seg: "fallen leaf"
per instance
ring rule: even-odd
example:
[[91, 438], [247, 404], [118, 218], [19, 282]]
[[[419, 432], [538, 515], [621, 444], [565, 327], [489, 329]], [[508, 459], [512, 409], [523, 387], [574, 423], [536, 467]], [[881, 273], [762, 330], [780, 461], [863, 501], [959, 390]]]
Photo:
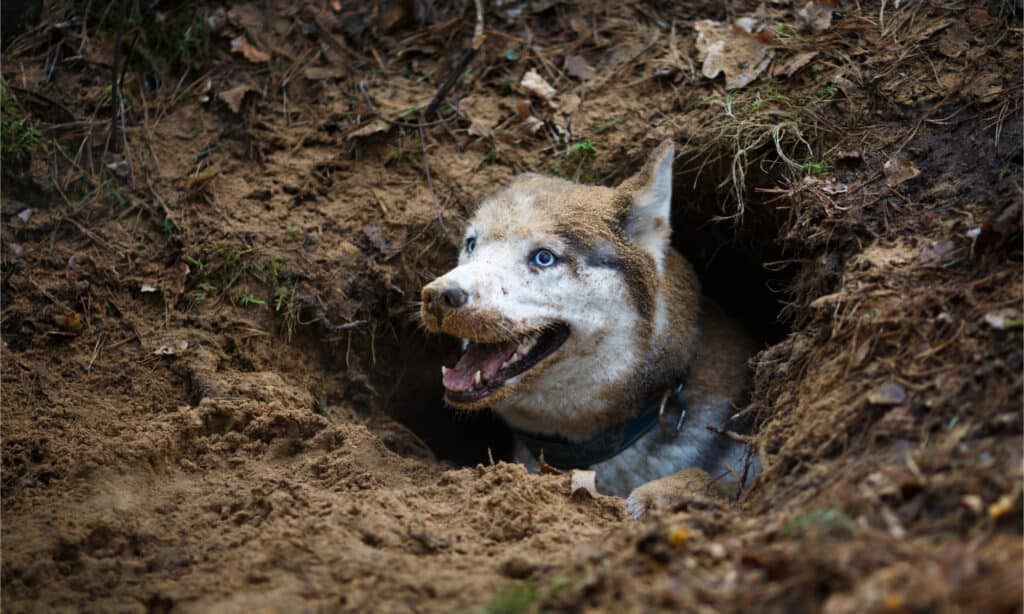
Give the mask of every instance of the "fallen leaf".
[[249, 92], [257, 92], [254, 88], [248, 85], [242, 84], [225, 91], [221, 91], [217, 97], [224, 102], [235, 114], [240, 113], [245, 97]]
[[183, 340], [171, 341], [155, 349], [153, 353], [155, 355], [173, 355], [181, 353], [188, 349], [189, 345], [187, 341]]
[[586, 59], [579, 55], [570, 55], [565, 58], [564, 66], [567, 72], [572, 76], [582, 81], [586, 81], [592, 78], [596, 72], [594, 68], [588, 63]]
[[883, 166], [883, 170], [886, 177], [886, 185], [892, 188], [901, 184], [920, 175], [920, 171], [911, 161], [893, 157], [886, 161]]
[[791, 56], [783, 62], [776, 65], [773, 69], [773, 75], [790, 77], [810, 62], [819, 52], [815, 50], [798, 53]]
[[25, 208], [15, 216], [23, 223], [27, 223], [28, 221], [34, 213], [34, 209], [30, 208]]
[[386, 122], [380, 119], [375, 119], [363, 126], [349, 133], [347, 137], [350, 140], [370, 136], [379, 133], [387, 132], [391, 126]]
[[537, 133], [539, 131], [544, 127], [544, 122], [534, 116], [530, 116], [523, 121], [523, 126], [526, 132], [532, 135]]
[[888, 406], [901, 404], [907, 400], [907, 394], [905, 388], [900, 384], [893, 382], [889, 382], [878, 387], [868, 393], [867, 400], [872, 404], [877, 405]]
[[571, 476], [571, 489], [570, 496], [576, 496], [578, 492], [582, 495], [584, 492], [595, 498], [599, 495], [596, 486], [596, 472], [592, 470], [573, 470]]
[[474, 136], [486, 137], [490, 135], [502, 118], [502, 112], [498, 107], [494, 99], [487, 97], [468, 96], [461, 99], [458, 103], [458, 108], [470, 121], [469, 133]]
[[818, 3], [812, 0], [798, 11], [798, 15], [810, 26], [813, 32], [818, 33], [822, 33], [830, 28], [832, 20], [832, 8], [831, 3]]
[[269, 62], [270, 58], [269, 54], [267, 54], [257, 49], [248, 42], [244, 35], [240, 35], [230, 41], [231, 49], [231, 53], [240, 53], [250, 62], [256, 64]]
[[725, 23], [708, 20], [701, 20], [696, 23], [698, 59], [702, 61], [702, 72], [705, 77], [713, 79], [724, 72], [726, 91], [743, 87], [758, 77], [769, 66], [775, 52], [761, 39], [739, 25], [731, 26]]
[[920, 263], [928, 265], [935, 264], [942, 264], [947, 260], [947, 256], [955, 249], [955, 243], [947, 238], [929, 243], [922, 248], [918, 259]]
[[522, 78], [520, 85], [524, 90], [550, 103], [552, 98], [556, 95], [556, 90], [549, 84], [537, 73], [535, 69], [531, 69]]
[[941, 34], [939, 38], [937, 46], [939, 52], [943, 55], [949, 58], [954, 59], [964, 54], [970, 47], [973, 35], [969, 27], [964, 23], [958, 21]]
[[558, 109], [560, 112], [566, 115], [573, 115], [578, 109], [582, 101], [578, 95], [573, 94], [569, 94], [560, 98]]

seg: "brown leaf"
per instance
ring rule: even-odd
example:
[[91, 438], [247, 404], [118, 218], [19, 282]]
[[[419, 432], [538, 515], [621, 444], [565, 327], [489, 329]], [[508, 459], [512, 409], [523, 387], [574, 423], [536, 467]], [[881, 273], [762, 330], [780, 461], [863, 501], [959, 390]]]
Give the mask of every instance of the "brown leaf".
[[246, 84], [242, 84], [228, 90], [219, 93], [218, 98], [227, 104], [230, 109], [235, 113], [240, 113], [241, 108], [245, 97], [249, 92], [256, 92], [254, 88]]
[[957, 58], [964, 54], [970, 47], [973, 35], [969, 27], [964, 22], [957, 22], [943, 32], [939, 38], [937, 46], [940, 53], [949, 58]]
[[548, 102], [556, 95], [556, 91], [544, 78], [539, 75], [535, 69], [530, 69], [523, 77], [520, 83], [520, 87], [527, 92], [536, 96]]
[[942, 239], [930, 243], [922, 248], [918, 259], [920, 263], [928, 265], [945, 263], [947, 257], [955, 248], [954, 242], [948, 239]]
[[586, 81], [592, 78], [596, 72], [594, 68], [588, 63], [586, 59], [579, 55], [570, 55], [565, 58], [564, 66], [567, 72], [572, 76], [582, 81]]
[[368, 136], [379, 133], [387, 132], [391, 126], [386, 122], [380, 119], [375, 119], [363, 126], [349, 133], [347, 137], [349, 140]]
[[911, 161], [893, 157], [886, 161], [883, 166], [883, 170], [886, 176], [886, 185], [890, 187], [895, 187], [903, 183], [920, 175], [920, 171]]
[[773, 75], [776, 76], [782, 75], [788, 77], [794, 74], [809, 63], [819, 52], [815, 50], [798, 53], [791, 56], [783, 62], [776, 65], [773, 69]]
[[[724, 72], [727, 90], [741, 88], [754, 81], [770, 64], [775, 52], [765, 42], [740, 25], [733, 25], [707, 20], [699, 20], [694, 26], [697, 32], [696, 46], [698, 51], [698, 57], [702, 62], [702, 72], [705, 77], [713, 79]], [[741, 23], [749, 27], [749, 23], [745, 21]]]
[[250, 62], [255, 64], [266, 63], [270, 61], [270, 55], [260, 51], [250, 44], [243, 34], [231, 40], [230, 44], [232, 53], [240, 53]]
[[798, 11], [798, 15], [810, 26], [813, 32], [817, 33], [821, 33], [826, 31], [830, 28], [832, 20], [832, 7], [824, 3], [819, 3], [811, 0], [802, 8]]

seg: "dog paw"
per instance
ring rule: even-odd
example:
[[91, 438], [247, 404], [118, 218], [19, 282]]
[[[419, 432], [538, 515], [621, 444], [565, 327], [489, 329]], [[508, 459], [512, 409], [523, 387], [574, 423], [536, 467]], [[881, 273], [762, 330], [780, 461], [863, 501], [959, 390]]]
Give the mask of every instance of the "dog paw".
[[707, 509], [723, 505], [727, 499], [726, 492], [723, 492], [723, 484], [718, 483], [704, 471], [698, 468], [687, 468], [669, 476], [648, 482], [634, 489], [626, 499], [626, 511], [635, 519], [640, 519], [656, 510], [675, 511], [683, 509]]
[[638, 520], [643, 517], [647, 509], [647, 503], [642, 494], [636, 491], [640, 489], [636, 489], [626, 498], [626, 510], [633, 519]]

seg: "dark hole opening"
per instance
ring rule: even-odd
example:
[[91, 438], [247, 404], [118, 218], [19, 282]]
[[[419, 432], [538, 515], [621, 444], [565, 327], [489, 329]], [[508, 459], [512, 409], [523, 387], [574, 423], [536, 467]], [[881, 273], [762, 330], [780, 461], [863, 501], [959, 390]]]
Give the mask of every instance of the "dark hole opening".
[[[673, 246], [692, 262], [700, 275], [704, 291], [741, 322], [766, 345], [780, 340], [789, 330], [779, 317], [785, 301], [784, 289], [790, 281], [785, 274], [767, 270], [763, 264], [782, 260], [783, 254], [778, 242], [780, 216], [762, 203], [748, 202], [741, 223], [722, 218], [730, 214], [732, 205], [721, 205], [729, 199], [715, 178], [726, 176], [707, 170], [699, 177], [677, 161], [672, 214]], [[463, 466], [512, 459], [513, 436], [500, 419], [490, 411], [460, 412], [444, 405], [440, 369], [442, 363], [451, 366], [457, 361], [459, 350], [456, 340], [438, 336], [427, 336], [415, 326], [407, 326], [396, 351], [396, 369], [383, 376], [389, 381], [379, 381], [376, 387], [382, 394], [383, 407], [394, 417], [411, 429], [442, 459]], [[748, 176], [748, 198], [756, 198], [755, 186], [776, 184], [778, 178], [762, 173], [755, 177]]]

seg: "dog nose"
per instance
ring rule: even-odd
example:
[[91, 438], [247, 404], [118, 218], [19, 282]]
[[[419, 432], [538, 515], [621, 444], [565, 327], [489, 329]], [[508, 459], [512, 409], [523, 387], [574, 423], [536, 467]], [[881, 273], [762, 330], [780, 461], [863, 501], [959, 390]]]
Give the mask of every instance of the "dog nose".
[[440, 319], [445, 312], [462, 308], [468, 301], [468, 293], [455, 283], [437, 280], [422, 289], [422, 300], [425, 309]]

